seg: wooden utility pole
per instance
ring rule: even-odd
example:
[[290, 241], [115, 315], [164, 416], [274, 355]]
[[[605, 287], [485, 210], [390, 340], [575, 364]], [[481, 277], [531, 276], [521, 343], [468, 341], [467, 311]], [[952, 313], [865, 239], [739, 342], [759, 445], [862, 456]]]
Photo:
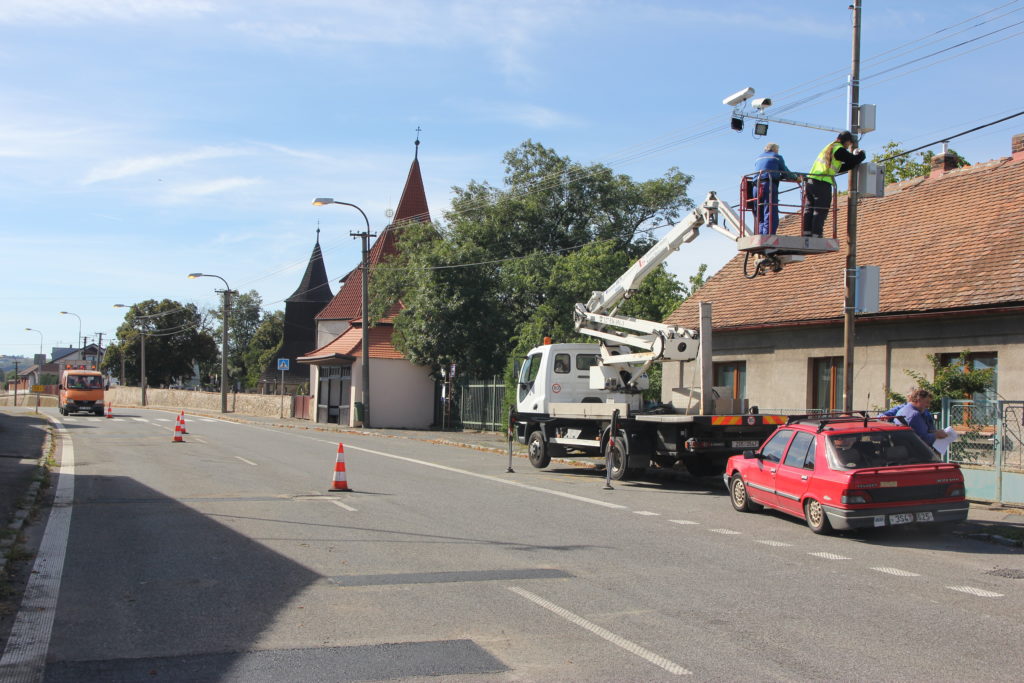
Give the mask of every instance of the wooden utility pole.
[[[849, 190], [847, 198], [847, 254], [845, 274], [843, 396], [843, 411], [853, 411], [855, 327], [855, 304], [857, 267], [856, 244], [858, 185], [856, 172], [852, 171], [849, 174]], [[853, 30], [852, 63], [849, 84], [849, 106], [848, 119], [849, 129], [854, 138], [854, 147], [858, 147], [859, 121], [859, 82], [860, 58], [861, 0], [854, 0], [851, 5]]]

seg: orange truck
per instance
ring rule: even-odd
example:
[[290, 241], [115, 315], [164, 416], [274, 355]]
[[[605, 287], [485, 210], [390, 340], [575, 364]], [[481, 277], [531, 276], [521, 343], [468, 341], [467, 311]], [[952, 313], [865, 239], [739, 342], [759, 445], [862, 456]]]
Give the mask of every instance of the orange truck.
[[59, 397], [58, 410], [63, 415], [79, 412], [91, 412], [98, 416], [102, 416], [104, 412], [104, 399], [105, 381], [103, 375], [92, 366], [81, 365], [77, 367], [67, 364], [62, 372], [59, 388]]

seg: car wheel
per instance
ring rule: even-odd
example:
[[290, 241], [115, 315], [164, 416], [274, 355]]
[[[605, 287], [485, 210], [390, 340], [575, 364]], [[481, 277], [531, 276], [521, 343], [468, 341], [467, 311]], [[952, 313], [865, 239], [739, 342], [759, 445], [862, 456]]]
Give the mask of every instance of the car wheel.
[[550, 455], [542, 433], [538, 430], [531, 433], [528, 442], [528, 455], [531, 465], [538, 469], [542, 469], [548, 466], [550, 462]]
[[610, 478], [616, 480], [625, 480], [628, 474], [627, 461], [627, 455], [624, 438], [617, 436], [610, 438], [607, 443], [605, 449], [606, 462], [609, 469]]
[[804, 505], [805, 518], [808, 526], [815, 534], [826, 534], [831, 532], [831, 525], [827, 518], [823, 506], [817, 501], [813, 499], [808, 499]]
[[730, 480], [730, 499], [734, 509], [740, 512], [757, 512], [762, 510], [763, 506], [752, 501], [749, 496], [745, 483], [739, 474], [734, 474]]

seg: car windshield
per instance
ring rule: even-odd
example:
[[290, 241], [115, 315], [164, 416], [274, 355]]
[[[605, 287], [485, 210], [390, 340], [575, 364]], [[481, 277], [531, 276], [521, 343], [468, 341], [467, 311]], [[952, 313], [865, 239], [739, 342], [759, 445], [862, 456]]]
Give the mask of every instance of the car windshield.
[[907, 430], [890, 430], [830, 435], [828, 456], [833, 469], [844, 470], [926, 463], [941, 462], [941, 457], [919, 439], [915, 433]]
[[100, 389], [102, 386], [100, 377], [93, 375], [69, 375], [67, 378], [67, 388], [78, 390], [91, 390]]

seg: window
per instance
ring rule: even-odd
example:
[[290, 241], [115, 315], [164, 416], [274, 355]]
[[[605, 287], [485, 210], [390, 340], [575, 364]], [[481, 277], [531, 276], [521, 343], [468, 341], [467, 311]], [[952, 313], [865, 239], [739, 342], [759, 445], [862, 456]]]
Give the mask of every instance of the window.
[[560, 353], [555, 355], [554, 360], [554, 372], [560, 374], [566, 374], [570, 372], [570, 355], [566, 353]]
[[841, 408], [843, 393], [843, 357], [838, 357], [812, 358], [812, 375], [813, 379], [811, 408], [821, 410], [836, 410]]
[[540, 368], [541, 354], [533, 354], [527, 358], [520, 371], [518, 391], [518, 400], [522, 401], [528, 394], [532, 390], [534, 381], [539, 373]]
[[785, 452], [786, 446], [793, 434], [793, 430], [783, 430], [778, 432], [763, 445], [761, 452], [764, 460], [777, 463], [781, 461], [783, 453]]
[[713, 383], [715, 387], [725, 387], [731, 389], [731, 393], [724, 397], [726, 398], [741, 399], [746, 398], [745, 393], [745, 384], [746, 372], [745, 361], [735, 361], [729, 362], [713, 363]]
[[598, 364], [599, 358], [597, 354], [578, 354], [576, 357], [576, 370], [588, 370], [589, 368]]
[[[998, 364], [998, 357], [996, 352], [967, 353], [967, 363], [964, 367], [965, 373], [977, 370], [993, 369], [993, 384], [987, 392], [979, 392], [970, 397], [976, 402], [993, 401], [997, 400]], [[959, 361], [960, 353], [944, 353], [940, 355], [940, 363], [944, 366], [952, 365]]]
[[813, 448], [815, 437], [811, 434], [804, 432], [798, 432], [794, 438], [786, 454], [784, 464], [791, 467], [800, 468], [805, 467], [806, 458], [809, 452], [811, 453], [811, 468], [813, 468]]

